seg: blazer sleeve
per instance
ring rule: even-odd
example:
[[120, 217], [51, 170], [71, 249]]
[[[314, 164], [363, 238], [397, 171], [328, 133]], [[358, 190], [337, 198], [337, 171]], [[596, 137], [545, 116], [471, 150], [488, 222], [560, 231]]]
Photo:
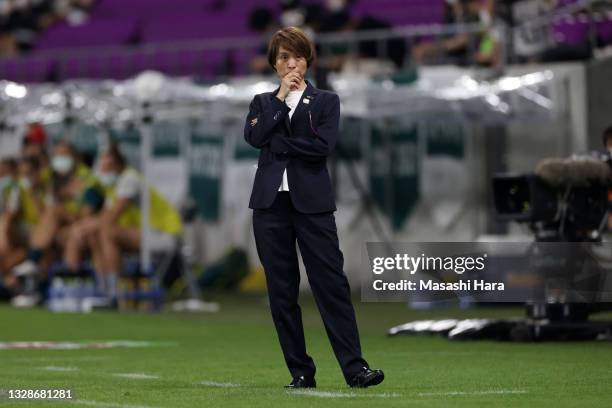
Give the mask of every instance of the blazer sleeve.
[[310, 158], [323, 158], [329, 156], [333, 152], [338, 139], [339, 131], [340, 107], [339, 98], [337, 94], [330, 94], [325, 106], [318, 126], [314, 129], [312, 122], [308, 128], [309, 138], [301, 138], [273, 137], [270, 147], [272, 152], [277, 153], [285, 153], [291, 156]]
[[272, 131], [276, 125], [283, 122], [290, 109], [286, 104], [274, 96], [269, 104], [263, 111], [261, 108], [260, 96], [256, 94], [249, 107], [249, 112], [247, 116], [244, 131], [244, 137], [247, 143], [256, 148], [261, 148], [270, 143]]

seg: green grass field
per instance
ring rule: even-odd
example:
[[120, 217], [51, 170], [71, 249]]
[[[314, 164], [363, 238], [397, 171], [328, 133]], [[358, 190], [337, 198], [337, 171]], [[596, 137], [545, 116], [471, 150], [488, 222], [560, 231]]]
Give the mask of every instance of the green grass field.
[[309, 350], [318, 366], [316, 392], [291, 393], [281, 387], [291, 380], [284, 364], [267, 307], [261, 297], [222, 297], [222, 311], [215, 314], [120, 314], [112, 312], [98, 312], [91, 314], [53, 314], [43, 310], [17, 310], [0, 305], [0, 341], [90, 341], [131, 340], [156, 342], [151, 347], [133, 348], [59, 350], [0, 350], [0, 389], [72, 389], [74, 402], [10, 402], [5, 395], [0, 401], [0, 407], [53, 406], [87, 406], [104, 408], [219, 407], [349, 406], [354, 407], [440, 407], [573, 406], [612, 407], [612, 342], [526, 344], [486, 342], [453, 342], [435, 337], [385, 337], [386, 328], [411, 320], [433, 317], [506, 317], [523, 315], [520, 309], [496, 309], [424, 311], [410, 311], [400, 304], [356, 304], [365, 356], [373, 367], [384, 369], [387, 377], [382, 385], [364, 390], [349, 389], [344, 383], [312, 299], [306, 297], [302, 302]]

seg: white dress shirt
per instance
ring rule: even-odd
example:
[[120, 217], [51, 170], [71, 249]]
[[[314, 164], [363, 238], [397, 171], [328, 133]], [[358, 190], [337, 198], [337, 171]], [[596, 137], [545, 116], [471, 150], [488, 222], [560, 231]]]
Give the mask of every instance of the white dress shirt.
[[[305, 89], [302, 90], [290, 91], [286, 97], [285, 102], [290, 109], [289, 114], [290, 121], [295, 110], [299, 103]], [[289, 188], [287, 175], [287, 171], [285, 168], [283, 175], [281, 184], [278, 191], [289, 191]]]

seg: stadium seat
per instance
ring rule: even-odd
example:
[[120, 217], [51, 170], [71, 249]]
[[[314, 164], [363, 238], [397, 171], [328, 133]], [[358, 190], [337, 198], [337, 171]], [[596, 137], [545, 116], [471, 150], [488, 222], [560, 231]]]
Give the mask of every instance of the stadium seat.
[[115, 19], [102, 19], [94, 20], [85, 24], [73, 26], [64, 23], [56, 25], [45, 32], [37, 41], [35, 47], [37, 51], [64, 48], [62, 49], [96, 46], [105, 46], [124, 45], [135, 41], [138, 27], [136, 18], [117, 18]]
[[92, 11], [92, 17], [101, 18], [111, 17], [115, 18], [127, 15], [146, 17], [173, 14], [203, 13], [211, 7], [212, 0], [180, 0], [180, 2], [174, 2], [166, 0], [101, 0], [97, 6]]
[[0, 59], [0, 78], [14, 81], [27, 83], [36, 82], [43, 82], [49, 79], [54, 66], [53, 60], [49, 57], [32, 55], [34, 56], [26, 56], [15, 58]]
[[216, 38], [241, 37], [252, 35], [248, 30], [246, 22], [241, 15], [229, 14], [212, 15], [201, 13], [203, 14], [179, 15], [159, 17], [152, 18], [144, 24], [142, 35], [142, 41], [145, 43], [158, 43], [173, 42], [189, 40], [198, 40]]
[[612, 13], [608, 14], [596, 23], [597, 34], [599, 40], [602, 45], [612, 44]]
[[572, 45], [579, 45], [588, 41], [590, 26], [590, 21], [585, 17], [581, 16], [578, 18], [567, 18], [558, 20], [552, 23], [552, 27], [554, 38], [557, 43]]

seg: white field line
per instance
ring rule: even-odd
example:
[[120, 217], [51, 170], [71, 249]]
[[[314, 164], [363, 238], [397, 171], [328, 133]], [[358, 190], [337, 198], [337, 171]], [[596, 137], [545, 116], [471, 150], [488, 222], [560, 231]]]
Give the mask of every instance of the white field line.
[[310, 396], [322, 398], [389, 398], [398, 397], [400, 394], [392, 393], [379, 393], [375, 394], [347, 392], [316, 391], [314, 390], [288, 390], [287, 394], [293, 395], [297, 395]]
[[435, 355], [446, 356], [454, 356], [491, 355], [497, 355], [504, 354], [507, 352], [497, 351], [435, 351], [413, 351], [415, 352], [407, 351], [401, 351], [396, 353], [395, 351], [394, 356], [408, 356], [412, 357], [422, 355]]
[[50, 371], [61, 372], [74, 372], [79, 371], [79, 368], [75, 367], [57, 366], [47, 366], [43, 367], [39, 367], [40, 370]]
[[151, 375], [143, 373], [116, 373], [112, 374], [113, 377], [117, 377], [131, 379], [143, 379], [141, 380], [148, 379], [159, 379], [160, 377], [155, 375]]
[[202, 385], [214, 387], [230, 388], [241, 387], [241, 384], [235, 383], [223, 382], [211, 381], [203, 380], [205, 381], [201, 381], [194, 383], [197, 385]]
[[90, 400], [71, 400], [65, 399], [67, 400], [62, 400], [70, 403], [77, 404], [83, 406], [88, 406], [100, 408], [155, 408], [155, 407], [143, 405], [130, 405], [115, 403], [102, 402]]
[[422, 397], [450, 396], [457, 396], [490, 395], [497, 395], [520, 394], [525, 394], [529, 393], [525, 390], [500, 390], [490, 389], [492, 390], [470, 391], [460, 391], [438, 392], [434, 392], [418, 393], [417, 396]]
[[93, 361], [91, 362], [108, 360], [115, 359], [115, 357], [109, 357], [103, 356], [93, 357], [95, 356], [87, 357], [88, 356], [78, 357], [59, 356], [55, 357], [42, 357], [36, 358], [26, 357], [13, 357], [15, 358], [7, 357], [3, 357], [3, 360], [7, 361], [16, 362], [73, 362], [82, 361], [84, 362]]

